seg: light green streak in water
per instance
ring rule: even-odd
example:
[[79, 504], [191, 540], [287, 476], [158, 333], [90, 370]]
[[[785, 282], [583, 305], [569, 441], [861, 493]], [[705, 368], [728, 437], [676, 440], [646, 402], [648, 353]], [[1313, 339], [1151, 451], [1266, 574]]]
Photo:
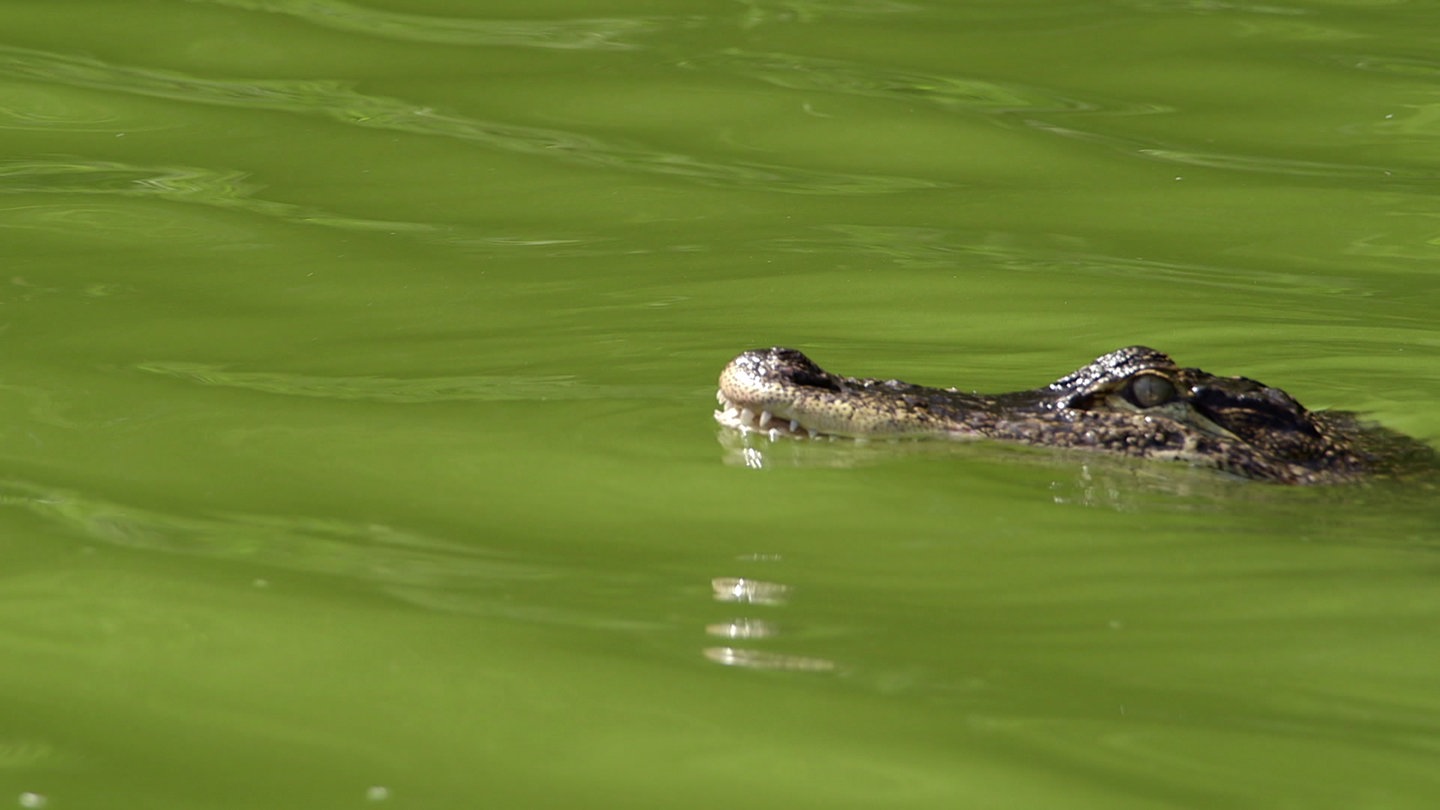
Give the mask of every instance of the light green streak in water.
[[38, 86], [30, 82], [21, 81], [0, 83], [0, 130], [49, 132], [111, 132], [123, 128], [134, 130], [154, 129], [146, 124], [138, 116], [122, 124], [122, 117], [110, 103], [94, 98], [73, 98], [83, 93], [66, 93], [49, 86]]
[[742, 28], [754, 28], [766, 25], [800, 24], [810, 24], [833, 18], [862, 18], [891, 14], [912, 13], [920, 9], [916, 4], [889, 0], [738, 0], [745, 8], [741, 21]]
[[640, 398], [655, 398], [674, 395], [674, 390], [655, 387], [622, 387], [587, 385], [570, 376], [558, 375], [526, 377], [518, 376], [488, 375], [406, 379], [378, 377], [333, 377], [277, 372], [254, 372], [232, 371], [220, 366], [181, 362], [151, 362], [135, 366], [140, 371], [168, 376], [208, 386], [237, 388], [283, 395], [342, 400], [363, 400], [397, 403], [414, 403]]
[[306, 207], [255, 198], [260, 186], [247, 182], [245, 172], [178, 166], [140, 166], [108, 161], [87, 161], [76, 159], [36, 160], [0, 162], [0, 194], [88, 194], [155, 199], [235, 210], [281, 219], [353, 230], [405, 231], [427, 233], [439, 230], [440, 226], [431, 224], [370, 220], [341, 216]]
[[858, 194], [888, 193], [945, 187], [944, 182], [906, 177], [822, 172], [754, 162], [712, 162], [690, 155], [644, 149], [578, 133], [478, 120], [395, 99], [358, 93], [345, 83], [325, 80], [229, 80], [207, 79], [172, 71], [110, 64], [99, 60], [12, 47], [0, 47], [0, 74], [66, 85], [173, 99], [186, 102], [317, 115], [352, 126], [451, 138], [505, 151], [611, 169], [683, 178], [706, 184], [753, 187], [791, 193]]
[[46, 742], [28, 739], [0, 739], [0, 771], [22, 771], [65, 763], [69, 758], [60, 752], [52, 745]]
[[[988, 112], [1093, 111], [1104, 108], [1098, 103], [1063, 97], [1052, 92], [972, 78], [899, 70], [856, 61], [828, 59], [788, 53], [758, 53], [732, 48], [713, 55], [686, 60], [684, 66], [749, 77], [781, 88], [877, 98], [909, 104], [919, 102], [946, 109]], [[1120, 108], [1116, 112], [1137, 113], [1164, 112], [1164, 107]]]
[[0, 481], [0, 507], [22, 508], [88, 540], [119, 547], [218, 560], [258, 563], [277, 569], [343, 577], [354, 581], [383, 583], [389, 587], [438, 586], [446, 583], [550, 578], [544, 569], [500, 558], [477, 545], [456, 543], [385, 525], [292, 516], [233, 513], [191, 516], [161, 512], [23, 481]]
[[630, 40], [637, 36], [653, 33], [661, 27], [659, 21], [642, 18], [593, 18], [558, 20], [491, 20], [438, 17], [385, 11], [332, 0], [188, 0], [194, 2], [249, 10], [285, 14], [322, 27], [404, 41], [479, 46], [498, 46], [590, 50], [631, 50], [642, 46]]

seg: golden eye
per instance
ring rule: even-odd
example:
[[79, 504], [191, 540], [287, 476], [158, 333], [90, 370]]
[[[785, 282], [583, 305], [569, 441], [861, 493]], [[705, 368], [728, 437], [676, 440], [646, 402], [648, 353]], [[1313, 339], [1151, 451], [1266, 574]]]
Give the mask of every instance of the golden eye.
[[1126, 387], [1125, 396], [1137, 407], [1148, 408], [1167, 403], [1175, 399], [1178, 393], [1174, 385], [1168, 378], [1156, 373], [1141, 373], [1132, 378]]

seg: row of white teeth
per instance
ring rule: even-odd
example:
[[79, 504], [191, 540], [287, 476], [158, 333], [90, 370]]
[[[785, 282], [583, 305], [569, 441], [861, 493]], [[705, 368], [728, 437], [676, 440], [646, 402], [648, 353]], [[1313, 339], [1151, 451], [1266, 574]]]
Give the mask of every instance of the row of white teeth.
[[813, 439], [819, 435], [817, 431], [803, 427], [795, 420], [788, 420], [788, 424], [781, 420], [777, 420], [769, 410], [762, 410], [757, 413], [749, 408], [739, 407], [725, 398], [722, 393], [717, 392], [717, 399], [723, 410], [714, 411], [715, 419], [722, 424], [739, 429], [743, 434], [751, 432], [766, 432], [771, 440], [775, 440], [781, 435], [801, 436], [806, 435]]

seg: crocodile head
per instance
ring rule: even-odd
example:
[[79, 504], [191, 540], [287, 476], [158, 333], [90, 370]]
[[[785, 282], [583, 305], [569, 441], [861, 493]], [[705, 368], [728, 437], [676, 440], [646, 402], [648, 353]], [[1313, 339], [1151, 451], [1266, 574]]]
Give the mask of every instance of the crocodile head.
[[780, 347], [743, 352], [721, 373], [716, 420], [728, 427], [770, 437], [851, 437], [989, 439], [1060, 448], [1085, 448], [1129, 456], [1179, 460], [1251, 478], [1294, 484], [1333, 483], [1434, 464], [1434, 451], [1422, 443], [1386, 429], [1361, 423], [1352, 413], [1310, 411], [1284, 391], [1244, 377], [1219, 377], [1196, 368], [1179, 367], [1168, 355], [1139, 345], [1113, 351], [1041, 388], [990, 396], [916, 385], [898, 380], [848, 377], [826, 371], [797, 350]]

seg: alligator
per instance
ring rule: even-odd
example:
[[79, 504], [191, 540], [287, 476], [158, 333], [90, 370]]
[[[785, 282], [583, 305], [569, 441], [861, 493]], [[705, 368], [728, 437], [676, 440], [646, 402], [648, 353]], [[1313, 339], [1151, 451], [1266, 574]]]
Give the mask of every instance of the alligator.
[[1284, 391], [1244, 377], [1217, 377], [1197, 368], [1180, 367], [1166, 354], [1142, 345], [1115, 350], [1039, 389], [989, 395], [922, 386], [896, 380], [847, 377], [827, 372], [797, 349], [777, 347], [743, 352], [728, 364], [719, 378], [717, 422], [745, 434], [757, 433], [774, 440], [784, 437], [914, 438], [991, 439], [1043, 447], [1091, 449], [1131, 457], [1179, 460], [1241, 477], [1287, 484], [1337, 484], [1437, 469], [1436, 452], [1427, 444], [1342, 411], [1310, 411]]

